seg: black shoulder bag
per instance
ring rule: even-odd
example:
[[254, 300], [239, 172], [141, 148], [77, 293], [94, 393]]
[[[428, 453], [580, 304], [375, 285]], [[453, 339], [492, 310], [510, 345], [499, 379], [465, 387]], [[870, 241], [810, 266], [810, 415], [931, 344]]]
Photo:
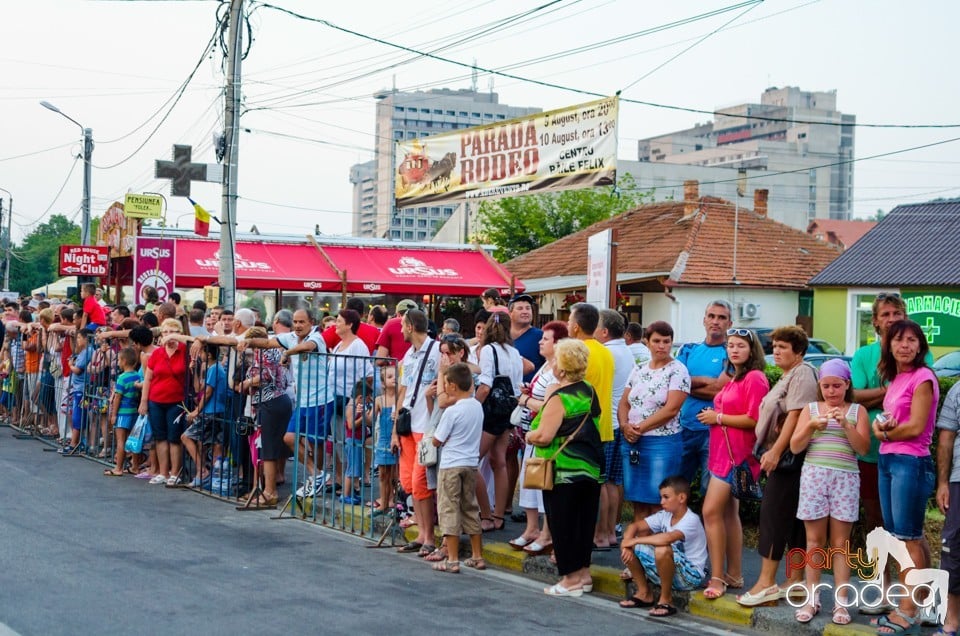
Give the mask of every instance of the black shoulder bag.
[[[412, 426], [411, 409], [404, 407], [398, 410], [395, 425], [395, 430], [398, 436], [408, 436], [412, 434]], [[425, 366], [429, 357], [434, 342], [432, 339], [429, 343], [423, 359], [421, 360], [413, 394], [410, 402], [411, 406], [415, 405], [417, 398]]]

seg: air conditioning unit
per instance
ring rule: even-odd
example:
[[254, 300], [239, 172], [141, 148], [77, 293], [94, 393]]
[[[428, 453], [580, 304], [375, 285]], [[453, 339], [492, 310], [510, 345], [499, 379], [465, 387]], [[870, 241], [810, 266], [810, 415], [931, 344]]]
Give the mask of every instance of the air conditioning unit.
[[742, 320], [755, 320], [760, 318], [760, 305], [756, 303], [742, 303], [740, 306], [739, 318]]

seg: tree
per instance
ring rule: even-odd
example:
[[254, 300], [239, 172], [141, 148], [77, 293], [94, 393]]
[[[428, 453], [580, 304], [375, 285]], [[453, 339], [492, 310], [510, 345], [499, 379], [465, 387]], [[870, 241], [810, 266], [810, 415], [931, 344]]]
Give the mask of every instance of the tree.
[[652, 198], [649, 192], [640, 191], [631, 175], [627, 174], [620, 177], [617, 185], [571, 190], [555, 193], [527, 195], [482, 202], [479, 209], [477, 241], [495, 244], [494, 256], [501, 262], [506, 261], [587, 227], [597, 222], [633, 208]]
[[11, 247], [10, 279], [11, 289], [23, 293], [58, 279], [59, 245], [80, 243], [80, 227], [70, 221], [63, 215], [55, 214], [46, 222], [39, 225], [30, 234], [26, 235], [20, 245]]

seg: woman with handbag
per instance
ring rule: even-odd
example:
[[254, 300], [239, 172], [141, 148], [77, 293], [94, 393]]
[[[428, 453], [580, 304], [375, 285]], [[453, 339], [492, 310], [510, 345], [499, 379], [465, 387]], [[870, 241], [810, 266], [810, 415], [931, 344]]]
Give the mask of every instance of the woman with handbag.
[[758, 550], [761, 557], [761, 570], [755, 585], [736, 598], [739, 604], [750, 607], [781, 599], [791, 584], [802, 583], [802, 570], [791, 570], [783, 589], [776, 582], [777, 569], [786, 549], [806, 548], [806, 541], [803, 523], [796, 518], [800, 487], [800, 478], [805, 452], [793, 454], [788, 447], [804, 405], [816, 400], [817, 392], [817, 371], [802, 361], [808, 346], [807, 334], [800, 327], [792, 325], [775, 329], [771, 334], [774, 362], [783, 372], [781, 378], [761, 402], [754, 455], [760, 459], [761, 468], [768, 476], [760, 509]]
[[711, 563], [711, 579], [704, 593], [705, 598], [713, 600], [723, 595], [728, 587], [738, 589], [743, 587], [742, 566], [743, 535], [739, 512], [739, 497], [750, 496], [758, 498], [757, 487], [761, 466], [752, 453], [756, 440], [755, 427], [759, 418], [760, 403], [769, 390], [769, 384], [764, 372], [765, 362], [763, 350], [755, 333], [748, 329], [734, 328], [727, 331], [727, 363], [725, 371], [732, 378], [714, 398], [714, 408], [701, 410], [696, 419], [710, 427], [708, 466], [710, 478], [703, 506], [703, 514]]
[[[555, 346], [554, 373], [558, 383], [548, 389], [542, 409], [537, 413], [526, 436], [526, 442], [536, 447], [535, 457], [553, 462], [552, 490], [544, 484], [543, 497], [546, 516], [551, 529], [560, 582], [543, 590], [547, 595], [577, 597], [592, 590], [590, 567], [595, 524], [599, 507], [601, 471], [604, 459], [599, 430], [601, 407], [596, 392], [584, 379], [589, 351], [580, 340], [564, 339]], [[529, 470], [525, 475], [525, 482], [529, 477]]]
[[[506, 463], [506, 453], [512, 426], [508, 418], [516, 405], [522, 383], [523, 370], [522, 359], [518, 351], [512, 345], [509, 314], [495, 311], [488, 319], [482, 338], [482, 345], [478, 352], [479, 364], [481, 371], [475, 398], [484, 406], [484, 420], [480, 454], [481, 460], [487, 455], [493, 475], [495, 504], [492, 512], [486, 482], [480, 472], [477, 479], [477, 496], [481, 511], [481, 524], [484, 532], [503, 529], [504, 525], [504, 514], [509, 496]], [[508, 406], [504, 400], [513, 401]]]
[[[557, 382], [553, 369], [555, 358], [556, 343], [568, 337], [567, 324], [562, 321], [551, 321], [542, 327], [542, 335], [539, 345], [539, 354], [545, 358], [545, 363], [535, 374], [529, 386], [519, 400], [519, 405], [523, 410], [520, 428], [525, 437], [530, 428], [532, 420], [543, 407], [548, 388]], [[523, 460], [520, 471], [519, 506], [523, 508], [526, 516], [526, 527], [522, 534], [508, 543], [514, 550], [522, 550], [531, 555], [538, 555], [552, 550], [552, 538], [548, 522], [544, 519], [542, 530], [539, 524], [539, 515], [544, 512], [542, 490], [525, 488], [523, 478], [525, 467], [529, 459], [534, 455], [535, 449], [533, 445], [527, 444], [524, 448]]]

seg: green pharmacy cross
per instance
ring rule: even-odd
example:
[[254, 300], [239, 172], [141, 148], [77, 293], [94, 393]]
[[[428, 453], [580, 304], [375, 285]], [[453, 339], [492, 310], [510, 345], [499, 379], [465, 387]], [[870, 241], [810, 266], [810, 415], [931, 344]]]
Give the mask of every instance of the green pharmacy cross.
[[926, 337], [929, 345], [934, 344], [936, 336], [940, 335], [941, 329], [932, 316], [928, 316], [924, 325], [921, 325], [921, 329]]

